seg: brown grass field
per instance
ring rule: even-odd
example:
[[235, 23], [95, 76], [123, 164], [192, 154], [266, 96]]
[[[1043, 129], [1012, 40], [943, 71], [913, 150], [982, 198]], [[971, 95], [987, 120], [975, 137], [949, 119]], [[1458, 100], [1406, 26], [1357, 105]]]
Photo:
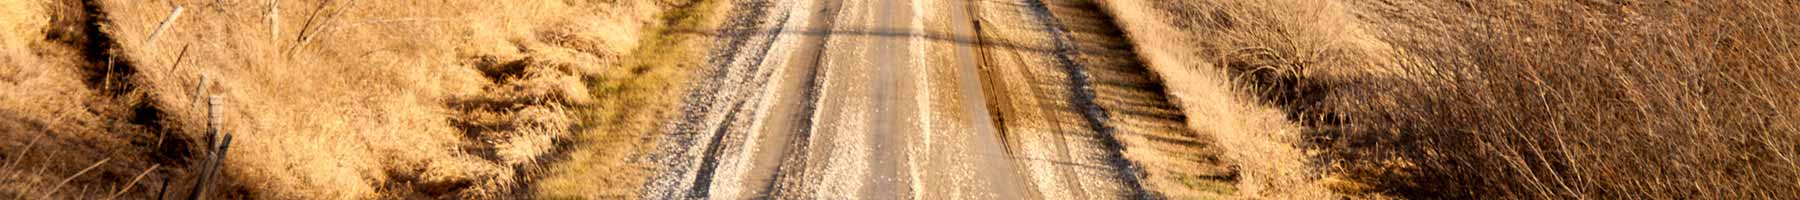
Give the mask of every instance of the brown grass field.
[[1241, 197], [1260, 198], [1318, 197], [1314, 188], [1328, 189], [1332, 195], [1381, 198], [1529, 198], [1770, 199], [1800, 196], [1800, 128], [1793, 113], [1800, 112], [1800, 85], [1789, 77], [1800, 77], [1800, 11], [1800, 2], [1772, 0], [1718, 1], [1483, 1], [1405, 0], [1338, 1], [1326, 0], [1191, 0], [1181, 1], [1105, 0], [1104, 4], [1134, 41], [1153, 71], [1164, 77], [1192, 120], [1201, 116], [1236, 116], [1189, 123], [1197, 130], [1214, 134], [1242, 170]]
[[[212, 188], [213, 197], [231, 199], [385, 199], [626, 198], [635, 196], [649, 167], [634, 160], [633, 152], [655, 145], [648, 135], [675, 109], [674, 98], [699, 63], [707, 35], [668, 33], [674, 29], [712, 30], [728, 4], [717, 0], [441, 0], [437, 1], [287, 0], [219, 1], [189, 0], [0, 0], [0, 199], [154, 199], [165, 186], [171, 198], [184, 197], [195, 183], [208, 141], [205, 96], [218, 96], [223, 104], [219, 128], [237, 136]], [[1184, 113], [1188, 127], [1209, 138], [1233, 171], [1231, 196], [1247, 199], [1405, 198], [1410, 199], [1776, 199], [1800, 197], [1800, 55], [1800, 4], [1791, 0], [1559, 0], [1479, 1], [1451, 0], [1094, 0], [1114, 19]], [[1210, 188], [1154, 188], [1173, 198], [1205, 197]]]
[[[658, 13], [686, 1], [422, 1], [290, 0], [224, 1], [13, 0], [0, 3], [0, 89], [0, 195], [33, 199], [98, 199], [119, 195], [132, 199], [150, 199], [166, 184], [173, 199], [183, 197], [191, 187], [205, 142], [205, 117], [200, 92], [223, 99], [222, 130], [237, 135], [214, 190], [217, 197], [271, 199], [351, 199], [432, 197], [485, 198], [529, 196], [533, 181], [550, 171], [544, 162], [562, 157], [580, 146], [579, 113], [611, 98], [590, 90], [592, 79], [629, 60], [648, 24], [660, 24]], [[180, 16], [165, 22], [177, 7], [184, 8]], [[198, 83], [203, 75], [212, 80], [203, 87]], [[164, 22], [171, 28], [156, 31]]]

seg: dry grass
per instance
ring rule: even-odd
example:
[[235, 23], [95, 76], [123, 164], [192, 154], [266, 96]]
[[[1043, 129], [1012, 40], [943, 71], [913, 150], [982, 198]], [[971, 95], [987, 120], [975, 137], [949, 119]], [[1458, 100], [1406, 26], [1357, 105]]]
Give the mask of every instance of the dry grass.
[[665, 119], [672, 119], [677, 110], [680, 99], [687, 91], [689, 76], [703, 67], [705, 50], [711, 37], [704, 34], [679, 33], [675, 30], [713, 30], [720, 25], [721, 18], [731, 2], [719, 0], [684, 1], [656, 17], [661, 20], [660, 25], [647, 27], [638, 49], [622, 58], [620, 67], [606, 69], [587, 81], [596, 99], [595, 105], [576, 113], [588, 126], [578, 130], [580, 135], [573, 141], [579, 145], [571, 150], [566, 161], [550, 166], [549, 176], [538, 184], [535, 192], [541, 197], [556, 199], [626, 199], [639, 197], [648, 176], [655, 172], [651, 164], [640, 158], [644, 150], [653, 149]]
[[[1346, 37], [1339, 36], [1362, 33], [1357, 27], [1343, 26], [1339, 16], [1317, 15], [1271, 15], [1275, 13], [1307, 13], [1320, 10], [1341, 9], [1338, 5], [1301, 1], [1196, 1], [1152, 2], [1133, 0], [1108, 0], [1101, 3], [1125, 31], [1152, 72], [1162, 77], [1170, 95], [1188, 117], [1188, 125], [1196, 131], [1211, 136], [1223, 150], [1226, 160], [1237, 168], [1237, 195], [1242, 198], [1287, 199], [1329, 199], [1333, 194], [1317, 183], [1323, 174], [1310, 165], [1308, 153], [1301, 148], [1303, 128], [1290, 120], [1282, 109], [1252, 93], [1264, 89], [1233, 81], [1240, 71], [1260, 69], [1252, 67], [1236, 67], [1217, 59], [1248, 55], [1242, 52], [1266, 52], [1272, 50], [1292, 52], [1291, 56], [1319, 59], [1317, 65], [1335, 65], [1360, 61], [1330, 55], [1369, 44], [1356, 40], [1368, 36]], [[1211, 19], [1237, 13], [1260, 13], [1276, 17], [1239, 19], [1226, 24], [1202, 24]], [[1295, 73], [1335, 73], [1324, 67], [1310, 68], [1263, 68], [1259, 70]]]
[[[1390, 33], [1383, 37], [1418, 61], [1401, 64], [1422, 76], [1400, 80], [1360, 77], [1317, 81], [1328, 93], [1312, 107], [1297, 110], [1332, 120], [1316, 122], [1319, 148], [1331, 150], [1322, 159], [1331, 161], [1351, 179], [1373, 184], [1375, 191], [1420, 198], [1458, 198], [1469, 197], [1542, 198], [1764, 199], [1800, 196], [1800, 163], [1793, 159], [1800, 151], [1800, 128], [1793, 113], [1800, 110], [1800, 86], [1789, 77], [1800, 76], [1800, 39], [1800, 13], [1791, 12], [1800, 6], [1794, 1], [1671, 1], [1655, 3], [1609, 2], [1493, 2], [1409, 1], [1391, 0], [1358, 3], [1365, 17]], [[1373, 160], [1393, 160], [1404, 165], [1378, 163]]]
[[[119, 122], [132, 120], [134, 113], [130, 106], [139, 101], [117, 92], [103, 91], [104, 87], [98, 87], [102, 77], [88, 75], [105, 67], [83, 59], [88, 39], [80, 25], [88, 20], [78, 2], [39, 1], [0, 1], [0, 95], [0, 128], [0, 196], [13, 196], [25, 198], [104, 198], [104, 194], [115, 190], [121, 186], [108, 179], [125, 179], [150, 166], [155, 155], [143, 150], [127, 151], [144, 138], [123, 137], [119, 135], [152, 135], [141, 126]], [[90, 166], [97, 166], [91, 170], [83, 170]]]
[[[36, 195], [58, 190], [49, 186], [102, 159], [113, 160], [75, 178], [57, 194], [71, 198], [100, 198], [126, 187], [137, 187], [125, 196], [147, 198], [165, 180], [176, 180], [171, 190], [183, 189], [193, 177], [183, 172], [197, 160], [205, 120], [195, 96], [196, 80], [204, 73], [216, 82], [203, 89], [226, 100], [224, 129], [238, 134], [222, 177], [221, 196], [238, 198], [315, 199], [434, 197], [488, 198], [513, 194], [542, 169], [542, 160], [556, 155], [557, 141], [572, 138], [576, 110], [595, 104], [584, 78], [595, 76], [637, 47], [640, 25], [656, 22], [652, 16], [670, 3], [643, 1], [119, 1], [30, 0], [0, 2], [0, 86], [0, 151], [7, 154], [2, 161], [24, 163], [0, 169], [0, 194]], [[147, 37], [177, 5], [187, 9], [151, 46]], [[155, 164], [170, 169], [132, 185], [120, 184]]]
[[[1800, 111], [1800, 85], [1786, 79], [1800, 75], [1799, 37], [1800, 5], [1790, 1], [1667, 1], [1663, 2], [1386, 0], [1343, 3], [1327, 0], [1244, 1], [1214, 0], [1163, 2], [1153, 5], [1131, 0], [1112, 0], [1107, 3], [1157, 73], [1169, 78], [1170, 92], [1182, 100], [1191, 120], [1209, 117], [1249, 119], [1189, 123], [1197, 129], [1214, 134], [1233, 153], [1287, 159], [1303, 145], [1311, 162], [1240, 161], [1247, 174], [1264, 165], [1319, 169], [1330, 176], [1291, 178], [1351, 195], [1391, 195], [1410, 198], [1655, 198], [1759, 199], [1793, 197], [1800, 191], [1800, 169], [1793, 157], [1800, 153], [1794, 111]], [[1271, 146], [1260, 146], [1232, 141], [1273, 141]], [[1232, 126], [1268, 125], [1246, 129], [1219, 128]]]

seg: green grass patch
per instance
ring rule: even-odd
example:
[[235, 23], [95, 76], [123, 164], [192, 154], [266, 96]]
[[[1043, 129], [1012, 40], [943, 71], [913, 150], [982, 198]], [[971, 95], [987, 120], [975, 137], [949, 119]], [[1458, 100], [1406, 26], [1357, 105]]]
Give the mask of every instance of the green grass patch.
[[1207, 192], [1225, 195], [1230, 195], [1235, 194], [1236, 190], [1233, 180], [1223, 180], [1215, 178], [1189, 175], [1177, 175], [1176, 180], [1181, 183], [1186, 187], [1195, 191]]
[[677, 112], [680, 100], [687, 89], [684, 82], [703, 65], [709, 35], [680, 33], [676, 30], [711, 30], [717, 23], [723, 2], [716, 0], [697, 0], [689, 5], [675, 8], [658, 15], [664, 23], [651, 26], [641, 39], [640, 46], [631, 53], [617, 66], [610, 67], [599, 75], [587, 79], [591, 92], [598, 100], [594, 105], [578, 108], [576, 113], [582, 121], [567, 160], [551, 165], [549, 175], [538, 182], [535, 193], [547, 199], [636, 198], [648, 176], [653, 175], [656, 169], [649, 163], [643, 163], [631, 157], [655, 147], [657, 132], [664, 121]]

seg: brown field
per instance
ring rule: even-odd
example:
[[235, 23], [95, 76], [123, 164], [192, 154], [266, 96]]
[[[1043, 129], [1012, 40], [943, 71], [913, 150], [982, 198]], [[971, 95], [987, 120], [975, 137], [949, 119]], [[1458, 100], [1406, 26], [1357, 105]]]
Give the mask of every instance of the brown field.
[[[225, 199], [634, 198], [653, 169], [634, 154], [655, 145], [652, 135], [675, 109], [691, 72], [697, 71], [710, 36], [669, 30], [713, 30], [729, 4], [719, 0], [445, 0], [433, 1], [285, 0], [223, 1], [186, 0], [0, 0], [0, 199], [152, 199], [166, 186], [169, 198], [185, 197], [195, 182], [209, 142], [206, 96], [222, 99], [220, 129], [236, 136], [211, 193]], [[1315, 199], [1339, 198], [1496, 199], [1774, 199], [1800, 196], [1800, 83], [1800, 5], [1794, 0], [1549, 1], [1370, 0], [1095, 0], [1125, 33], [1143, 64], [1166, 85], [1166, 91], [1207, 146], [1174, 151], [1126, 150], [1140, 163], [1184, 163], [1178, 159], [1216, 156], [1230, 167], [1177, 171], [1154, 164], [1148, 169], [1151, 191], [1174, 198]]]
[[[0, 196], [65, 199], [97, 199], [119, 194], [132, 199], [151, 198], [166, 184], [172, 197], [179, 198], [191, 187], [205, 142], [206, 119], [200, 90], [223, 99], [222, 130], [237, 135], [214, 190], [219, 197], [273, 199], [354, 199], [430, 197], [482, 198], [528, 195], [533, 181], [548, 171], [544, 161], [563, 157], [576, 143], [580, 112], [608, 99], [590, 90], [589, 80], [628, 60], [647, 24], [660, 23], [656, 15], [679, 1], [224, 1], [14, 0], [0, 3], [0, 108]], [[167, 29], [152, 35], [178, 6], [185, 9]], [[211, 78], [203, 89], [199, 84], [202, 75]]]
[[1800, 86], [1791, 79], [1800, 75], [1800, 11], [1800, 2], [1774, 0], [1623, 2], [1614, 1], [1284, 0], [1202, 0], [1163, 2], [1108, 0], [1103, 3], [1133, 40], [1152, 71], [1165, 78], [1196, 130], [1213, 135], [1240, 170], [1240, 195], [1249, 198], [1321, 197], [1325, 195], [1416, 198], [1532, 198], [1768, 199], [1800, 196], [1800, 130], [1792, 113], [1800, 112]]

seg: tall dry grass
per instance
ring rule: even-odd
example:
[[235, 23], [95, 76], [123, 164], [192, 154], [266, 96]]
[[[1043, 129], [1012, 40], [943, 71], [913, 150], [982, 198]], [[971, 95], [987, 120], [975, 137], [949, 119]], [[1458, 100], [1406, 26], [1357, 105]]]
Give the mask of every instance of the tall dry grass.
[[[39, 193], [42, 180], [56, 181], [100, 159], [116, 159], [74, 180], [70, 186], [109, 195], [116, 187], [136, 187], [128, 197], [145, 197], [164, 180], [175, 180], [173, 191], [193, 177], [182, 170], [192, 165], [203, 140], [204, 113], [198, 111], [196, 81], [204, 74], [215, 82], [201, 89], [226, 101], [223, 129], [238, 135], [221, 176], [226, 182], [215, 189], [222, 197], [292, 199], [416, 198], [421, 197], [491, 198], [521, 194], [526, 183], [542, 172], [542, 161], [555, 156], [560, 140], [568, 140], [574, 125], [572, 110], [593, 102], [585, 80], [635, 47], [640, 28], [669, 3], [658, 1], [119, 1], [32, 0], [0, 2], [1, 45], [6, 57], [0, 68], [0, 119], [3, 152], [10, 154], [26, 145], [29, 138], [44, 137], [27, 156], [9, 156], [3, 161], [23, 161], [34, 166], [0, 170], [29, 171], [35, 166], [46, 173], [16, 173], [26, 181], [2, 183], [5, 193]], [[157, 163], [172, 169], [134, 185], [116, 184]], [[187, 10], [152, 42], [148, 38], [177, 5]], [[73, 197], [89, 197], [87, 193], [62, 192]]]
[[[1280, 113], [1191, 111], [1232, 109], [1221, 101], [1189, 101], [1190, 118], [1281, 115], [1281, 123], [1297, 124], [1305, 140], [1292, 144], [1306, 147], [1312, 166], [1329, 174], [1315, 183], [1349, 195], [1391, 195], [1410, 198], [1653, 198], [1763, 199], [1792, 197], [1800, 192], [1800, 169], [1793, 157], [1800, 152], [1793, 112], [1800, 111], [1800, 86], [1789, 79], [1800, 74], [1795, 31], [1800, 28], [1800, 5], [1790, 1], [1665, 1], [1661, 2], [1384, 0], [1376, 1], [1240, 1], [1218, 0], [1145, 3], [1127, 0], [1107, 1], [1133, 40], [1167, 43], [1138, 46], [1157, 73], [1167, 77], [1225, 80], [1170, 81], [1171, 94], [1201, 94], [1232, 90], [1267, 104], [1236, 104], [1254, 109], [1258, 105], [1276, 106]], [[1224, 142], [1243, 135], [1217, 134]], [[1288, 129], [1257, 129], [1282, 133]], [[1204, 122], [1194, 128], [1211, 129]]]
[[1763, 199], [1800, 197], [1799, 129], [1793, 112], [1800, 111], [1800, 86], [1791, 77], [1800, 76], [1800, 39], [1800, 5], [1792, 1], [1707, 1], [1615, 2], [1581, 1], [1473, 2], [1388, 0], [1355, 3], [1365, 18], [1388, 33], [1383, 36], [1417, 62], [1400, 63], [1420, 76], [1404, 79], [1356, 77], [1314, 81], [1328, 92], [1312, 106], [1297, 109], [1309, 116], [1318, 116], [1315, 145], [1330, 152], [1322, 156], [1355, 180], [1374, 184], [1371, 190], [1421, 198], [1544, 198]]
[[152, 165], [154, 154], [144, 151], [120, 149], [135, 146], [140, 138], [120, 136], [125, 135], [151, 135], [142, 127], [118, 122], [132, 120], [134, 98], [113, 98], [126, 95], [100, 91], [101, 77], [89, 76], [90, 72], [105, 68], [83, 59], [88, 38], [79, 24], [89, 20], [78, 2], [25, 0], [0, 2], [0, 196], [27, 198], [104, 198], [105, 193], [116, 191], [124, 185], [106, 179], [127, 179]]
[[[1100, 4], [1126, 33], [1151, 72], [1161, 77], [1174, 101], [1187, 116], [1189, 127], [1212, 138], [1223, 151], [1226, 159], [1237, 171], [1237, 197], [1253, 199], [1329, 199], [1335, 195], [1318, 183], [1324, 174], [1310, 163], [1310, 152], [1302, 148], [1304, 127], [1290, 121], [1289, 114], [1272, 102], [1256, 94], [1267, 89], [1234, 80], [1245, 77], [1238, 72], [1257, 70], [1290, 73], [1337, 73], [1336, 66], [1362, 62], [1361, 57], [1339, 56], [1346, 53], [1368, 54], [1352, 50], [1369, 44], [1358, 27], [1346, 25], [1341, 14], [1320, 11], [1341, 10], [1338, 4], [1322, 4], [1312, 1], [1169, 1], [1105, 0]], [[1257, 56], [1286, 56], [1315, 59], [1308, 68], [1266, 68], [1222, 60], [1229, 58], [1257, 58]], [[1284, 54], [1250, 54], [1273, 51]]]

